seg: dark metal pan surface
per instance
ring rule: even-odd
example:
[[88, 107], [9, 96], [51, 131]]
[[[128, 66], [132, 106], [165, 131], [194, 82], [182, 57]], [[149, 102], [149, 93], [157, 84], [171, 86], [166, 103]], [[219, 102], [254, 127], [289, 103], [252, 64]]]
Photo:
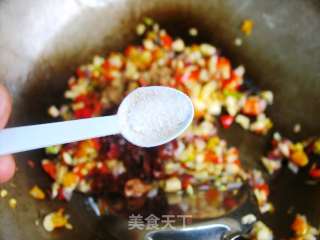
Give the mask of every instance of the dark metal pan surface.
[[[31, 123], [38, 123], [50, 121], [46, 115], [47, 107], [62, 100], [62, 96], [68, 77], [72, 75], [78, 65], [87, 62], [96, 54], [105, 54], [113, 50], [121, 50], [129, 43], [135, 41], [135, 26], [145, 15], [154, 18], [172, 34], [184, 37], [189, 27], [197, 27], [200, 33], [199, 39], [214, 44], [236, 64], [244, 64], [247, 70], [247, 76], [252, 79], [256, 85], [274, 91], [275, 101], [269, 112], [274, 121], [276, 128], [288, 136], [298, 139], [319, 134], [320, 130], [320, 5], [318, 0], [288, 0], [284, 1], [270, 0], [205, 0], [201, 1], [193, 0], [131, 0], [105, 1], [101, 7], [89, 7], [83, 3], [90, 1], [72, 0], [68, 1], [14, 0], [9, 1], [1, 0], [0, 5], [0, 81], [10, 89], [14, 101], [13, 114], [10, 125], [15, 126]], [[49, 186], [50, 181], [42, 172], [40, 166], [42, 150], [17, 155], [18, 170], [14, 180], [4, 186], [17, 198], [18, 206], [16, 210], [8, 208], [7, 200], [0, 200], [0, 239], [36, 239], [139, 239], [139, 234], [123, 231], [126, 222], [114, 216], [99, 218], [86, 203], [84, 195], [76, 195], [68, 205], [55, 201], [37, 202], [28, 196], [29, 189], [37, 182], [42, 186]], [[314, 225], [320, 224], [320, 188], [316, 185], [307, 185], [302, 178], [293, 175], [285, 169], [271, 182], [272, 200], [276, 209], [276, 217], [269, 215], [263, 217], [279, 237], [286, 236], [291, 219], [287, 213], [289, 209], [306, 214]], [[236, 128], [231, 131], [221, 133], [234, 145], [239, 147], [247, 165], [253, 165], [267, 146], [265, 140]], [[48, 234], [42, 228], [35, 225], [35, 220], [52, 209], [65, 205], [75, 227], [73, 231], [58, 231]], [[247, 18], [253, 19], [255, 23], [254, 34], [245, 40], [242, 47], [236, 47], [233, 43], [235, 38], [240, 34], [239, 27], [242, 20]], [[298, 135], [292, 135], [292, 129], [295, 123], [300, 123], [304, 130]], [[37, 167], [31, 170], [27, 165], [27, 159], [35, 160]]]

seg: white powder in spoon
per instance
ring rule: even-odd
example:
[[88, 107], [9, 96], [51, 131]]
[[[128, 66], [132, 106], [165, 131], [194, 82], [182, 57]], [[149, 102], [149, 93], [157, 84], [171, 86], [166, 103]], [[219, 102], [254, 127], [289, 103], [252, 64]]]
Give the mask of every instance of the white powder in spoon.
[[183, 94], [171, 88], [163, 87], [147, 87], [138, 89], [131, 93], [128, 98], [128, 103], [124, 113], [126, 117], [126, 126], [125, 132], [129, 132], [130, 136], [124, 136], [138, 145], [147, 141], [149, 145], [154, 145], [159, 142], [162, 142], [178, 133], [181, 129], [185, 127], [186, 123], [193, 115], [193, 108], [190, 100]]

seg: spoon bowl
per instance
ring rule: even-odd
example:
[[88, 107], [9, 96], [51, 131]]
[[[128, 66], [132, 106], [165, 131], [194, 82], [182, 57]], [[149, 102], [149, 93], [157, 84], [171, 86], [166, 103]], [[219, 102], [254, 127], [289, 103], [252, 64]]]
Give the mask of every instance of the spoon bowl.
[[135, 145], [142, 147], [152, 147], [164, 144], [174, 139], [183, 133], [191, 123], [194, 115], [194, 109], [190, 98], [185, 94], [173, 88], [160, 86], [147, 87], [139, 88], [129, 94], [122, 102], [118, 110], [119, 124], [121, 131], [121, 133], [127, 140]]

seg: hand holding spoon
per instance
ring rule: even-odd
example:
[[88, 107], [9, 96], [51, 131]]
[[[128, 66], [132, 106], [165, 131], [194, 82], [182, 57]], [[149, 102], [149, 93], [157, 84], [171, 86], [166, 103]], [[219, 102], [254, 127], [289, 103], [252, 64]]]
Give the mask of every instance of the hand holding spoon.
[[180, 91], [167, 87], [153, 86], [139, 88], [127, 95], [120, 105], [116, 115], [77, 120], [65, 121], [60, 122], [19, 127], [4, 129], [0, 131], [0, 155], [10, 154], [60, 144], [117, 134], [121, 133], [128, 141], [138, 146], [145, 147], [152, 147], [163, 144], [172, 140], [178, 136], [189, 126], [193, 119], [194, 111], [192, 103], [189, 97]]

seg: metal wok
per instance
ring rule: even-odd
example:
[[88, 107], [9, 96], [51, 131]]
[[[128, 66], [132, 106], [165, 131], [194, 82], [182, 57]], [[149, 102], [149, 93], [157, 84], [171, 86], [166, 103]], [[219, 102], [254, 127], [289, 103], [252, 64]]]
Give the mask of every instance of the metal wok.
[[[269, 111], [277, 129], [286, 135], [295, 139], [317, 135], [320, 131], [319, 96], [320, 88], [320, 5], [318, 0], [291, 0], [284, 1], [268, 0], [205, 0], [201, 1], [193, 0], [117, 0], [96, 1], [74, 0], [65, 1], [51, 0], [13, 0], [9, 1], [1, 0], [0, 5], [0, 82], [8, 87], [13, 97], [14, 105], [10, 125], [13, 126], [50, 121], [46, 115], [46, 108], [53, 103], [59, 103], [68, 78], [72, 75], [77, 66], [88, 61], [96, 54], [105, 54], [113, 50], [121, 50], [129, 43], [135, 40], [135, 26], [143, 16], [152, 17], [174, 34], [184, 36], [190, 26], [199, 29], [200, 39], [214, 44], [236, 64], [244, 64], [248, 75], [258, 87], [272, 90], [275, 95], [275, 102]], [[11, 195], [17, 197], [18, 205], [16, 210], [9, 209], [6, 199], [0, 199], [0, 239], [33, 239], [140, 239], [142, 234], [125, 231], [126, 225], [125, 221], [114, 216], [97, 217], [86, 203], [84, 195], [76, 195], [66, 207], [71, 216], [72, 222], [75, 227], [72, 231], [57, 231], [49, 234], [35, 224], [35, 220], [51, 210], [67, 204], [56, 201], [35, 201], [27, 195], [29, 190], [36, 182], [42, 186], [49, 186], [50, 181], [40, 168], [41, 150], [17, 155], [18, 170], [14, 179], [3, 187], [8, 189]], [[316, 185], [307, 185], [302, 177], [293, 175], [286, 168], [271, 182], [272, 200], [276, 209], [275, 216], [267, 215], [263, 218], [279, 238], [287, 235], [288, 227], [291, 220], [287, 213], [289, 209], [306, 214], [314, 225], [320, 224], [320, 187]], [[265, 139], [246, 133], [239, 128], [235, 128], [230, 131], [222, 133], [231, 143], [239, 147], [247, 165], [253, 165], [267, 146]], [[245, 40], [242, 47], [236, 47], [233, 43], [235, 38], [240, 35], [239, 28], [241, 21], [246, 18], [252, 18], [255, 23], [254, 34]], [[291, 129], [295, 123], [301, 123], [303, 131], [299, 134], [294, 136]], [[27, 166], [27, 159], [33, 159], [37, 166], [34, 170]]]

